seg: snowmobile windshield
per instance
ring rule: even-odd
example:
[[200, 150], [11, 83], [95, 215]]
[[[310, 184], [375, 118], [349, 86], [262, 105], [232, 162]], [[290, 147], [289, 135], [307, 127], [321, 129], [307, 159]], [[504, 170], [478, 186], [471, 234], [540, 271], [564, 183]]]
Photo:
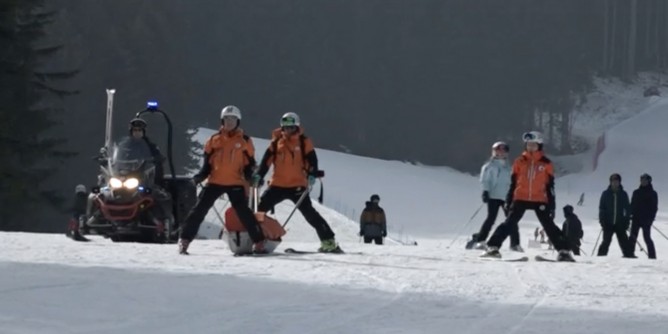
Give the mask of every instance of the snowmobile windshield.
[[137, 139], [128, 137], [115, 146], [110, 163], [112, 174], [118, 176], [123, 176], [140, 171], [153, 164], [153, 158], [148, 144], [142, 139]]

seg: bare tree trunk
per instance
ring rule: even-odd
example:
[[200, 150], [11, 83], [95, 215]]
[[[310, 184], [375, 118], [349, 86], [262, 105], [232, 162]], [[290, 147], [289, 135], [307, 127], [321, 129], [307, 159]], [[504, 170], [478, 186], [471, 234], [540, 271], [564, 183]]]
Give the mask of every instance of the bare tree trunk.
[[664, 2], [662, 1], [655, 1], [654, 16], [654, 32], [653, 55], [655, 58], [657, 68], [662, 68], [661, 50], [662, 50], [661, 46], [665, 44], [661, 42], [659, 30], [663, 17], [665, 20], [666, 16], [665, 13], [661, 11], [661, 7]]
[[629, 28], [628, 33], [627, 56], [624, 76], [630, 81], [635, 73], [635, 59], [636, 51], [637, 29], [637, 0], [630, 0], [630, 5]]
[[651, 47], [650, 43], [651, 39], [652, 8], [654, 5], [654, 1], [645, 1], [645, 12], [643, 17], [645, 22], [645, 40], [644, 55], [643, 59], [649, 59], [651, 52]]
[[604, 72], [607, 72], [609, 69], [609, 62], [608, 64], [609, 56], [609, 12], [610, 12], [609, 7], [609, 0], [604, 0], [604, 34], [603, 39], [604, 37], [603, 58], [602, 67]]
[[614, 68], [616, 51], [616, 46], [617, 14], [617, 0], [612, 0], [612, 21], [611, 30], [610, 37], [611, 35], [610, 44], [610, 51], [611, 49], [609, 60], [609, 67], [611, 71]]

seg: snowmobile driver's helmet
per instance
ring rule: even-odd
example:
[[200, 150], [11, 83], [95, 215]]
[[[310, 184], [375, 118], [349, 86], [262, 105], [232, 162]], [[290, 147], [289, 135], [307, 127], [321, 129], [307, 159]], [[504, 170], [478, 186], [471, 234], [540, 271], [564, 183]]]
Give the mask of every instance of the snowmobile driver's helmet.
[[129, 126], [129, 132], [131, 136], [136, 128], [137, 131], [142, 131], [142, 134], [145, 135], [145, 132], [147, 125], [146, 121], [141, 118], [135, 118], [130, 121]]
[[567, 205], [563, 207], [563, 210], [564, 216], [572, 215], [574, 213], [574, 209], [573, 206], [569, 205]]
[[233, 105], [229, 105], [224, 107], [221, 111], [220, 117], [221, 121], [221, 125], [224, 125], [225, 121], [226, 120], [227, 120], [231, 121], [236, 120], [236, 126], [233, 128], [236, 129], [239, 125], [240, 127], [241, 119], [241, 112], [239, 108]]

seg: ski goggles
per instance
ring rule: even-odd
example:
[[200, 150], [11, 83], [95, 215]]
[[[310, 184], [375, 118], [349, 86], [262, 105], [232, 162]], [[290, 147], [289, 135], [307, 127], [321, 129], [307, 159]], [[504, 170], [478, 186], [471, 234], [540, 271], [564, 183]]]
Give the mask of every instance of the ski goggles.
[[297, 121], [294, 117], [289, 116], [281, 118], [280, 124], [283, 128], [291, 126], [297, 126]]

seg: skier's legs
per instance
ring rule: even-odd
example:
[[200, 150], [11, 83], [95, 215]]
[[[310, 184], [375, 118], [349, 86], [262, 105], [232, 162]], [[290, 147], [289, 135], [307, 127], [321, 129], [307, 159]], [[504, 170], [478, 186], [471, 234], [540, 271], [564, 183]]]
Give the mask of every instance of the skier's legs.
[[244, 226], [251, 240], [255, 243], [263, 241], [265, 239], [261, 229], [252, 211], [248, 206], [244, 186], [236, 186], [234, 187], [226, 187], [226, 191], [231, 205], [239, 218], [240, 221]]
[[499, 209], [504, 203], [503, 201], [494, 199], [490, 199], [487, 204], [487, 216], [481, 227], [481, 228], [478, 234], [478, 241], [484, 241], [488, 239], [489, 233], [497, 218]]
[[[334, 239], [334, 233], [328, 224], [320, 214], [313, 207], [310, 197], [306, 195], [301, 203], [298, 208], [298, 209], [304, 217], [307, 222], [315, 229], [318, 236], [321, 241]], [[299, 190], [295, 191], [291, 197], [291, 200], [295, 203], [298, 201], [303, 191], [307, 191], [303, 188], [298, 188]]]
[[601, 243], [598, 250], [598, 256], [607, 256], [607, 255], [614, 231], [613, 228], [607, 226], [603, 228], [603, 235]]
[[503, 242], [513, 230], [515, 225], [517, 225], [523, 216], [526, 209], [527, 202], [514, 202], [511, 208], [508, 216], [504, 223], [500, 224], [496, 229], [487, 244], [488, 246], [493, 247], [500, 248]]
[[364, 236], [363, 239], [364, 237], [364, 243], [366, 244], [370, 244], [372, 240], [372, 239], [373, 238]]
[[376, 245], [382, 245], [383, 243], [383, 238], [381, 237], [378, 237], [374, 238], [374, 241]]
[[635, 249], [635, 246], [637, 242], [637, 239], [641, 226], [639, 222], [634, 220], [631, 225], [631, 230], [629, 236], [629, 242], [631, 249]]
[[224, 192], [224, 187], [217, 185], [209, 184], [204, 186], [199, 195], [196, 203], [187, 216], [184, 223], [181, 233], [180, 238], [184, 240], [191, 241], [194, 239], [204, 218], [215, 202]]
[[615, 225], [615, 229], [614, 233], [616, 234], [619, 246], [624, 256], [628, 256], [633, 255], [633, 251], [635, 244], [631, 245], [630, 243], [629, 245], [629, 239], [626, 233], [626, 230], [620, 225]]
[[537, 217], [548, 237], [548, 238], [556, 250], [571, 250], [568, 243], [563, 235], [562, 231], [558, 228], [554, 222], [550, 217], [545, 204], [536, 204], [534, 209]]
[[267, 212], [271, 209], [277, 204], [290, 197], [290, 193], [288, 189], [275, 187], [270, 187], [266, 189], [259, 199], [258, 208], [258, 212]]
[[651, 237], [651, 230], [652, 224], [650, 223], [642, 226], [643, 233], [643, 237], [647, 247], [648, 257], [651, 259], [656, 259], [656, 254], [655, 247], [653, 241]]

